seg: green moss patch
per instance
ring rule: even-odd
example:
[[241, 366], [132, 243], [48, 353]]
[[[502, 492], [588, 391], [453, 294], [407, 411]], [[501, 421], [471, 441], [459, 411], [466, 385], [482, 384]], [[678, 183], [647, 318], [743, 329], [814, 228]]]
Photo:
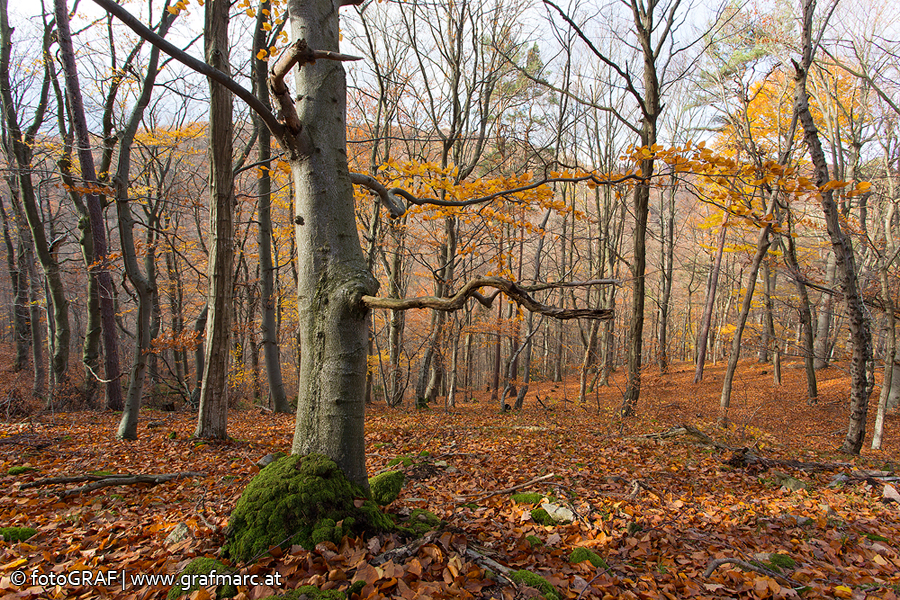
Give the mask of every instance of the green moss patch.
[[538, 536], [532, 535], [528, 535], [525, 539], [529, 544], [532, 548], [544, 545], [544, 542]]
[[369, 479], [370, 493], [373, 500], [380, 506], [385, 506], [396, 500], [402, 488], [405, 478], [404, 473], [399, 471], [386, 471]]
[[177, 579], [177, 584], [171, 588], [167, 596], [168, 600], [174, 600], [182, 595], [190, 593], [202, 587], [219, 584], [216, 590], [216, 598], [229, 598], [237, 595], [237, 587], [231, 583], [230, 576], [237, 574], [236, 570], [215, 559], [207, 557], [198, 557], [188, 564]]
[[295, 543], [312, 550], [318, 543], [326, 541], [338, 543], [343, 536], [378, 532], [395, 529], [392, 520], [380, 510], [361, 488], [348, 481], [343, 473], [332, 460], [322, 455], [313, 454], [306, 456], [288, 456], [275, 461], [259, 472], [243, 492], [230, 518], [229, 531], [224, 549], [227, 556], [239, 562], [248, 562], [265, 553], [270, 547], [279, 546], [286, 549]]
[[542, 577], [528, 570], [519, 570], [511, 573], [510, 578], [516, 583], [523, 584], [536, 589], [541, 592], [546, 600], [560, 600], [560, 597], [555, 587]]
[[17, 466], [11, 467], [8, 471], [8, 475], [13, 476], [24, 474], [24, 473], [37, 470], [35, 467], [29, 466], [25, 466], [19, 465], [21, 466]]
[[28, 527], [8, 527], [4, 528], [0, 528], [0, 534], [6, 542], [16, 543], [24, 541], [32, 537], [37, 533], [36, 529]]
[[605, 560], [588, 548], [582, 547], [577, 547], [570, 552], [569, 560], [570, 564], [575, 564], [587, 561], [591, 563], [594, 567], [608, 569], [609, 567]]
[[547, 526], [551, 526], [556, 523], [546, 510], [542, 508], [537, 508], [530, 511], [531, 516], [534, 521], [539, 524]]
[[302, 586], [281, 595], [275, 595], [264, 598], [263, 600], [299, 600], [302, 598], [309, 600], [344, 600], [348, 597], [346, 593], [338, 590], [321, 590], [313, 586]]
[[408, 519], [400, 525], [402, 529], [413, 535], [419, 537], [431, 531], [438, 529], [444, 525], [444, 522], [431, 512], [424, 509], [414, 509], [410, 514]]
[[525, 492], [511, 495], [511, 499], [518, 504], [536, 504], [541, 501], [545, 497], [541, 494], [532, 492]]

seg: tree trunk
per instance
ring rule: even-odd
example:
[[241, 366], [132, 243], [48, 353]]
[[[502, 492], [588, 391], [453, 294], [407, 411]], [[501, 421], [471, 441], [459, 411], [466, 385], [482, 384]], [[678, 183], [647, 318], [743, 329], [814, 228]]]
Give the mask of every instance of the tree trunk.
[[[727, 414], [730, 402], [733, 380], [740, 354], [742, 336], [752, 303], [752, 300], [761, 263], [768, 251], [770, 244], [769, 234], [772, 226], [767, 223], [760, 232], [757, 245], [757, 250], [750, 267], [741, 311], [737, 322], [728, 363], [725, 374], [720, 401], [720, 410], [718, 418], [718, 425], [722, 427], [727, 425]], [[766, 214], [770, 214], [774, 208], [774, 201], [773, 199]]]
[[816, 183], [822, 190], [819, 196], [835, 258], [837, 272], [841, 274], [841, 287], [845, 297], [852, 347], [850, 370], [851, 383], [850, 412], [848, 432], [840, 450], [853, 454], [859, 454], [865, 437], [868, 398], [870, 390], [867, 369], [871, 356], [871, 334], [863, 303], [858, 290], [857, 269], [851, 241], [842, 230], [837, 206], [831, 189], [823, 189], [830, 179], [826, 159], [819, 139], [818, 130], [810, 110], [806, 85], [807, 75], [813, 59], [812, 26], [815, 0], [803, 0], [802, 43], [803, 58], [801, 64], [796, 67], [795, 82], [794, 110], [803, 128], [804, 139], [808, 146], [816, 177]]
[[[6, 129], [6, 151], [15, 167], [19, 194], [13, 194], [13, 201], [18, 200], [16, 211], [24, 213], [35, 252], [46, 278], [48, 309], [48, 323], [52, 328], [50, 364], [54, 382], [61, 383], [67, 379], [70, 333], [68, 306], [58, 262], [47, 239], [42, 218], [37, 206], [31, 175], [32, 139], [42, 119], [43, 109], [46, 105], [46, 95], [49, 91], [49, 77], [45, 77], [45, 85], [34, 123], [24, 135], [19, 125], [9, 79], [9, 67], [12, 42], [12, 29], [8, 26], [8, 0], [0, 0], [0, 100], [3, 106], [3, 116]], [[32, 319], [33, 340], [41, 336], [34, 334], [34, 328], [41, 323]], [[45, 385], [38, 386], [36, 381], [35, 390], [42, 389], [41, 395], [47, 390]], [[39, 302], [39, 297], [32, 290], [32, 302]], [[38, 313], [38, 304], [34, 304], [32, 314]], [[32, 278], [32, 285], [40, 286], [39, 282]], [[41, 351], [35, 348], [35, 356]]]
[[[817, 383], [815, 369], [815, 355], [812, 318], [811, 314], [810, 303], [805, 281], [802, 280], [802, 276], [797, 258], [795, 245], [791, 233], [793, 228], [789, 226], [785, 247], [785, 257], [791, 270], [795, 273], [795, 281], [800, 303], [798, 310], [800, 323], [803, 334], [802, 345], [806, 371], [808, 404], [816, 404], [818, 400]], [[789, 213], [787, 218], [790, 225], [792, 218]]]
[[697, 355], [694, 380], [695, 384], [702, 381], [709, 339], [709, 335], [714, 309], [722, 258], [723, 254], [727, 229], [727, 213], [723, 219], [717, 242], [717, 248], [708, 283], [705, 305], [697, 338]]
[[[303, 130], [304, 152], [290, 160], [295, 188], [294, 208], [298, 272], [298, 304], [303, 353], [301, 361], [296, 426], [292, 448], [294, 454], [322, 453], [332, 458], [352, 482], [367, 488], [364, 437], [364, 393], [367, 364], [368, 330], [365, 325], [368, 312], [361, 302], [361, 296], [375, 294], [378, 283], [367, 269], [357, 234], [353, 192], [349, 178], [346, 151], [346, 87], [344, 69], [337, 61], [322, 60], [302, 66], [296, 79], [297, 111]], [[312, 49], [336, 52], [339, 48], [338, 14], [333, 2], [288, 0], [293, 39], [305, 39]]]
[[[821, 369], [828, 368], [829, 362], [830, 346], [829, 342], [833, 318], [833, 307], [834, 301], [832, 293], [823, 290], [817, 316], [817, 324], [815, 338], [815, 369]], [[826, 264], [824, 287], [830, 289], [835, 286], [836, 261], [834, 252], [829, 252]]]
[[[93, 270], [96, 275], [99, 294], [101, 329], [104, 353], [106, 404], [107, 410], [120, 410], [124, 407], [120, 380], [118, 348], [115, 317], [116, 313], [113, 297], [113, 284], [108, 265], [109, 261], [107, 247], [105, 222], [99, 192], [86, 194], [86, 201], [91, 229], [93, 252]], [[98, 186], [90, 141], [69, 26], [67, 0], [55, 0], [55, 11], [58, 42], [77, 147], [82, 177], [88, 186]]]
[[[209, 180], [210, 244], [208, 268], [207, 316], [204, 366], [197, 427], [195, 433], [198, 438], [227, 439], [228, 372], [233, 294], [234, 230], [233, 224], [234, 198], [234, 177], [232, 168], [233, 96], [223, 85], [210, 81], [209, 138], [210, 171]], [[230, 73], [228, 37], [228, 16], [230, 4], [224, 0], [207, 0], [205, 7], [205, 46], [206, 62], [226, 74]]]

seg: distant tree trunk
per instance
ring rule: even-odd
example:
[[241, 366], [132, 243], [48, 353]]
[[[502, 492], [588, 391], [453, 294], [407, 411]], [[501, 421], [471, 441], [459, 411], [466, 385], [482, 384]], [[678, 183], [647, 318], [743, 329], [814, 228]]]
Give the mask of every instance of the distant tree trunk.
[[770, 261], [766, 260], [764, 264], [764, 273], [766, 294], [765, 299], [766, 304], [765, 315], [765, 328], [768, 333], [769, 344], [771, 347], [771, 359], [773, 366], [773, 382], [776, 386], [781, 384], [781, 361], [780, 342], [775, 334], [774, 321], [774, 310], [772, 298], [776, 287], [776, 283], [777, 271], [772, 270]]
[[[260, 280], [262, 345], [270, 399], [274, 412], [285, 413], [291, 412], [284, 385], [280, 359], [279, 332], [276, 320], [275, 267], [272, 250], [271, 185], [272, 156], [271, 149], [271, 133], [257, 115], [258, 142], [258, 161], [263, 167], [258, 169], [257, 184], [258, 188], [257, 209], [258, 224], [257, 236], [261, 274]], [[254, 92], [266, 108], [272, 108], [267, 85], [267, 62], [253, 57]], [[261, 2], [257, 15], [257, 20], [254, 38], [254, 55], [261, 49], [267, 48], [266, 38], [267, 32], [263, 26], [271, 17], [265, 3]]]
[[[113, 296], [113, 283], [108, 267], [109, 261], [107, 247], [105, 222], [99, 192], [85, 194], [91, 229], [94, 265], [98, 285], [106, 383], [106, 407], [110, 410], [120, 410], [124, 407], [120, 380], [118, 348], [115, 317], [116, 313]], [[55, 13], [59, 48], [66, 85], [82, 177], [88, 186], [98, 185], [87, 124], [69, 27], [67, 0], [55, 0]]]
[[[68, 305], [57, 259], [46, 236], [43, 220], [37, 206], [31, 174], [31, 162], [33, 154], [33, 140], [42, 122], [49, 91], [49, 71], [45, 71], [45, 78], [33, 123], [24, 134], [20, 128], [10, 84], [9, 71], [12, 43], [12, 31], [8, 23], [8, 0], [0, 0], [0, 102], [2, 102], [5, 131], [5, 148], [11, 162], [16, 168], [17, 193], [12, 193], [17, 215], [24, 213], [35, 252], [45, 275], [47, 290], [48, 324], [52, 329], [50, 365], [54, 383], [59, 384], [67, 379], [70, 333]], [[39, 315], [39, 294], [34, 294], [34, 289], [40, 289], [40, 283], [32, 276], [32, 303], [32, 340], [40, 338], [33, 328], [40, 326], [40, 320], [34, 321], [35, 314]], [[39, 385], [36, 377], [35, 390], [41, 389], [41, 396], [46, 392], [46, 383]], [[38, 360], [35, 364], [36, 371], [42, 360]], [[49, 42], [45, 31], [45, 47]], [[36, 358], [41, 349], [34, 349]]]
[[30, 338], [29, 332], [28, 291], [24, 249], [20, 239], [18, 251], [14, 246], [10, 230], [10, 220], [1, 197], [0, 200], [0, 212], [3, 222], [3, 235], [7, 253], [7, 266], [12, 286], [14, 301], [13, 317], [14, 333], [14, 338], [16, 350], [13, 368], [13, 372], [19, 372], [25, 369], [27, 363]]
[[859, 454], [865, 437], [868, 400], [870, 391], [867, 367], [871, 357], [871, 337], [868, 320], [858, 288], [857, 269], [851, 241], [842, 230], [837, 206], [831, 189], [824, 189], [830, 179], [827, 164], [814, 119], [810, 111], [806, 86], [808, 72], [813, 60], [812, 30], [815, 0], [804, 0], [802, 4], [803, 15], [802, 26], [802, 63], [796, 67], [795, 81], [794, 110], [803, 128], [804, 139], [808, 146], [816, 177], [816, 184], [823, 190], [819, 195], [836, 262], [837, 271], [841, 274], [841, 287], [845, 297], [852, 348], [850, 368], [851, 387], [848, 432], [840, 450], [852, 454]]
[[[727, 426], [727, 416], [732, 389], [733, 380], [740, 354], [742, 336], [750, 310], [752, 304], [752, 300], [761, 263], [768, 251], [770, 244], [770, 237], [771, 225], [767, 224], [761, 230], [758, 237], [757, 250], [749, 269], [745, 293], [740, 314], [737, 322], [728, 363], [725, 374], [720, 401], [720, 410], [717, 424], [721, 427]], [[766, 214], [771, 213], [774, 209], [774, 200], [772, 200]]]
[[881, 448], [882, 443], [885, 414], [889, 408], [889, 401], [893, 395], [895, 403], [900, 391], [900, 376], [896, 382], [894, 376], [899, 375], [896, 328], [895, 307], [888, 277], [887, 269], [881, 267], [879, 271], [882, 296], [887, 323], [887, 345], [884, 357], [883, 379], [879, 399], [877, 412], [872, 441], [872, 449], [877, 450]]
[[[233, 94], [223, 86], [210, 79], [209, 142], [210, 170], [209, 180], [210, 244], [208, 274], [209, 280], [207, 298], [208, 313], [204, 351], [205, 356], [196, 438], [225, 439], [227, 435], [228, 384], [228, 372], [233, 294], [234, 229], [233, 224], [234, 198], [234, 177], [232, 167], [233, 139]], [[205, 45], [206, 63], [226, 74], [230, 74], [228, 35], [229, 3], [224, 0], [207, 0], [205, 7]]]
[[817, 383], [815, 369], [815, 355], [812, 318], [808, 293], [806, 287], [806, 282], [802, 280], [802, 275], [796, 253], [793, 237], [790, 233], [793, 229], [790, 225], [793, 217], [788, 213], [787, 218], [789, 225], [788, 229], [789, 233], [785, 238], [785, 257], [789, 266], [795, 275], [795, 282], [800, 302], [798, 307], [800, 326], [803, 332], [802, 345], [806, 371], [808, 404], [817, 404], [818, 398]]
[[[514, 408], [517, 410], [521, 410], [524, 404], [524, 398], [528, 391], [531, 375], [534, 328], [534, 318], [533, 314], [530, 310], [526, 318], [526, 326], [524, 346], [523, 368], [524, 372], [523, 377], [523, 383], [519, 386]], [[532, 276], [532, 281], [536, 283], [540, 278], [541, 263], [543, 255], [544, 237], [540, 236], [534, 255], [534, 268]], [[548, 222], [551, 215], [551, 209], [546, 209], [539, 227], [539, 231], [545, 231]]]
[[661, 373], [667, 373], [669, 364], [668, 347], [668, 341], [669, 317], [673, 279], [673, 270], [675, 238], [674, 234], [675, 224], [675, 197], [677, 186], [673, 175], [670, 185], [668, 201], [664, 206], [665, 210], [660, 213], [665, 215], [665, 222], [662, 247], [662, 291], [659, 308], [659, 347], [658, 364]]
[[[829, 364], [830, 344], [830, 337], [834, 314], [833, 307], [834, 301], [832, 293], [823, 290], [817, 315], [817, 322], [815, 338], [815, 369], [822, 369], [827, 368]], [[830, 289], [834, 287], [836, 280], [836, 261], [834, 252], [829, 252], [826, 264], [824, 287]]]
[[703, 315], [697, 337], [698, 346], [694, 380], [695, 384], [702, 381], [709, 339], [709, 335], [715, 304], [716, 295], [727, 229], [727, 213], [723, 218], [718, 238], [716, 252], [709, 278]]

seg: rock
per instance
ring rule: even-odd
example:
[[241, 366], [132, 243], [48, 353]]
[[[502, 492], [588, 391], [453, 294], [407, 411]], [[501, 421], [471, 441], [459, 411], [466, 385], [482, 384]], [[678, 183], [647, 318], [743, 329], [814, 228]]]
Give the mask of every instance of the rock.
[[547, 513], [554, 522], [561, 523], [567, 523], [575, 520], [575, 514], [569, 509], [565, 507], [545, 502], [541, 506]]
[[168, 547], [179, 543], [191, 537], [192, 533], [189, 527], [183, 522], [179, 522], [168, 535], [165, 539], [164, 546]]
[[261, 469], [265, 468], [267, 466], [273, 462], [287, 455], [281, 452], [267, 454], [256, 462], [256, 466]]
[[834, 488], [845, 484], [850, 481], [851, 478], [845, 473], [840, 473], [835, 476], [832, 479], [826, 486], [830, 488]]

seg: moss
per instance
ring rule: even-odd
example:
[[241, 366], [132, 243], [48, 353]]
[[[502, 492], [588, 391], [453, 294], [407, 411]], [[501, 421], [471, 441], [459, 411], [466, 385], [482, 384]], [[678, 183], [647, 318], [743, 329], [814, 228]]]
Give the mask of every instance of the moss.
[[528, 535], [525, 539], [529, 544], [532, 548], [544, 545], [544, 542], [538, 537], [534, 535]]
[[512, 500], [518, 504], [536, 504], [541, 501], [545, 497], [541, 494], [532, 492], [525, 492], [511, 495]]
[[171, 431], [167, 436], [168, 439], [173, 440], [177, 438], [177, 434], [175, 431]]
[[528, 570], [519, 570], [511, 573], [510, 578], [516, 583], [523, 584], [536, 589], [541, 592], [546, 600], [560, 600], [560, 597], [554, 586], [549, 583], [546, 579]]
[[409, 467], [413, 464], [413, 460], [411, 457], [404, 455], [405, 456], [396, 457], [388, 462], [388, 466], [395, 466], [401, 464], [405, 467]]
[[421, 536], [431, 531], [438, 529], [445, 523], [431, 512], [424, 509], [416, 509], [411, 512], [407, 521], [403, 525], [404, 529], [417, 536]]
[[396, 500], [402, 488], [405, 478], [403, 472], [397, 471], [386, 471], [369, 479], [370, 493], [373, 500], [380, 506], [385, 506]]
[[28, 527], [7, 527], [3, 528], [0, 528], [0, 534], [6, 542], [15, 543], [24, 541], [32, 537], [37, 533], [36, 529]]
[[274, 595], [264, 598], [264, 600], [297, 600], [304, 596], [309, 600], [346, 600], [348, 594], [344, 592], [336, 590], [322, 590], [313, 586], [309, 585], [300, 587], [280, 595]]
[[537, 508], [530, 511], [532, 519], [539, 524], [547, 526], [551, 526], [555, 524], [554, 520], [552, 518], [545, 509], [541, 508]]
[[777, 568], [772, 570], [788, 569], [792, 569], [796, 566], [796, 562], [793, 558], [786, 554], [774, 553], [770, 555], [769, 564], [773, 567]]
[[569, 560], [570, 564], [576, 564], [584, 561], [588, 561], [595, 567], [604, 569], [608, 569], [609, 567], [605, 560], [588, 548], [582, 547], [577, 547], [570, 552]]
[[868, 533], [864, 535], [868, 539], [872, 541], [881, 542], [888, 542], [889, 540], [888, 538], [877, 534], [872, 534]]
[[[290, 456], [276, 460], [258, 473], [243, 492], [231, 516], [228, 535], [224, 548], [226, 556], [240, 562], [247, 562], [266, 552], [268, 548], [279, 545], [285, 549], [297, 543], [310, 550], [323, 541], [339, 542], [343, 536], [384, 531], [395, 529], [393, 523], [366, 494], [360, 487], [349, 482], [343, 473], [332, 460], [322, 455], [313, 454], [304, 457]], [[356, 499], [365, 500], [356, 506]]]
[[17, 466], [11, 467], [8, 471], [8, 475], [12, 476], [16, 476], [27, 472], [36, 470], [36, 468], [31, 466], [25, 466], [19, 465], [21, 466]]
[[[177, 579], [178, 583], [171, 588], [167, 596], [168, 600], [174, 600], [180, 596], [194, 591], [202, 587], [216, 583], [216, 581], [211, 580], [207, 583], [202, 580], [190, 579], [191, 576], [210, 575], [215, 571], [215, 575], [227, 577], [237, 573], [236, 570], [213, 558], [207, 557], [198, 557], [188, 564]], [[216, 594], [217, 598], [229, 598], [237, 595], [237, 588], [230, 583], [223, 583], [217, 587]]]

